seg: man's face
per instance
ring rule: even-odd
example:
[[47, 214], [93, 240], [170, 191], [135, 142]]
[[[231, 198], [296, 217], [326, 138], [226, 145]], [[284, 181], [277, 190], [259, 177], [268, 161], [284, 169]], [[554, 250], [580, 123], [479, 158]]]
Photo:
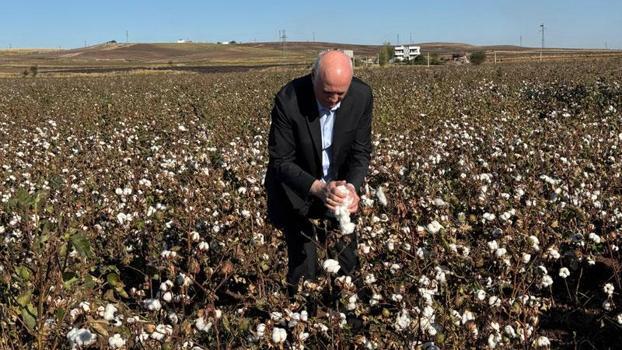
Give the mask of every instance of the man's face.
[[346, 94], [350, 85], [351, 79], [348, 75], [328, 75], [325, 74], [321, 75], [314, 76], [314, 91], [317, 101], [323, 106], [327, 108], [332, 108], [342, 101]]

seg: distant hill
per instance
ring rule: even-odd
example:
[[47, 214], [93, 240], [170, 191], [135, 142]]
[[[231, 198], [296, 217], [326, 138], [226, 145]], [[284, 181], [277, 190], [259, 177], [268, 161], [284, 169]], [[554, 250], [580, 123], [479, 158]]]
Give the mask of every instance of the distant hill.
[[[328, 49], [345, 49], [354, 51], [355, 56], [372, 57], [377, 55], [383, 45], [368, 45], [322, 42], [266, 42], [231, 44], [197, 43], [120, 43], [112, 41], [82, 48], [49, 50], [50, 49], [24, 49], [0, 50], [0, 72], [9, 73], [18, 73], [33, 65], [38, 65], [40, 73], [65, 71], [74, 72], [101, 72], [142, 69], [167, 69], [205, 71], [205, 67], [219, 67], [228, 72], [232, 67], [257, 68], [279, 66], [308, 66], [320, 51]], [[463, 55], [480, 50], [488, 52], [490, 56], [494, 52], [498, 60], [506, 62], [532, 60], [539, 55], [539, 49], [506, 45], [479, 46], [462, 43], [427, 42], [417, 44], [424, 55], [428, 53], [449, 59], [455, 54]], [[546, 48], [546, 54], [552, 59], [574, 56], [619, 54], [619, 51], [566, 49]]]

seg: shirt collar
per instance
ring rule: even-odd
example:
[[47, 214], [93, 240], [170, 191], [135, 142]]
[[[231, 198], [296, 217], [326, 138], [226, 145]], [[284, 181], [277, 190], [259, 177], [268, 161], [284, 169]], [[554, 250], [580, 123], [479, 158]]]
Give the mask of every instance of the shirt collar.
[[320, 102], [316, 100], [316, 105], [317, 103], [318, 110], [321, 114], [323, 112], [327, 113], [334, 112], [338, 109], [340, 108], [341, 102], [337, 103], [336, 105], [331, 108], [324, 107]]

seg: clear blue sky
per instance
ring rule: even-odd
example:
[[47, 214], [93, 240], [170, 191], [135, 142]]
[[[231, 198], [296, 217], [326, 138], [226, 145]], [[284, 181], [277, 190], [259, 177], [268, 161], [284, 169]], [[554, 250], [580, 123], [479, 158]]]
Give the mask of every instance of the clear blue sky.
[[124, 41], [128, 30], [130, 42], [170, 42], [182, 38], [197, 41], [276, 41], [280, 30], [285, 28], [289, 41], [322, 41], [348, 43], [380, 44], [386, 41], [396, 43], [398, 34], [400, 43], [413, 42], [443, 41], [486, 45], [491, 44], [519, 44], [521, 35], [523, 46], [540, 46], [539, 24], [545, 23], [545, 46], [553, 47], [604, 48], [607, 41], [607, 47], [622, 49], [622, 0], [481, 0], [459, 1], [453, 0], [325, 1], [268, 0], [258, 1], [227, 0], [223, 1], [191, 0], [111, 0], [107, 1], [69, 0], [0, 0], [0, 48], [19, 47], [74, 48], [110, 40]]

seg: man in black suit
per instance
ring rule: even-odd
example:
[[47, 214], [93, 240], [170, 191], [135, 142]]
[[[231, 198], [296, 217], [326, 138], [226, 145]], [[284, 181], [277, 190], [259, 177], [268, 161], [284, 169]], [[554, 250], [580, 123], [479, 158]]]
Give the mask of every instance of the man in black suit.
[[[300, 279], [313, 280], [317, 274], [316, 227], [311, 223], [310, 219], [326, 220], [328, 211], [333, 211], [347, 197], [336, 188], [341, 185], [346, 186], [352, 200], [348, 209], [351, 214], [358, 212], [359, 192], [368, 170], [372, 147], [371, 142], [371, 127], [373, 103], [372, 92], [368, 85], [353, 76], [351, 59], [340, 51], [332, 50], [320, 54], [311, 74], [295, 79], [284, 86], [276, 95], [272, 112], [268, 146], [270, 158], [265, 181], [268, 206], [268, 217], [275, 226], [283, 230], [287, 244], [289, 261], [287, 279], [290, 296], [295, 295]], [[356, 234], [352, 234], [346, 243], [336, 247], [341, 274], [351, 275], [358, 267]]]

